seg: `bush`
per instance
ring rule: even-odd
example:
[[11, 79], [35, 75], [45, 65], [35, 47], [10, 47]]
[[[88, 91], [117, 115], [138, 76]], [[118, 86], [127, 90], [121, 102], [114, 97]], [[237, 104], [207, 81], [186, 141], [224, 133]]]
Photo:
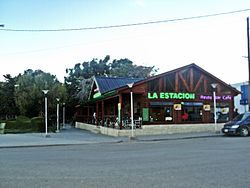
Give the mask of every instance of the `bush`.
[[24, 121], [29, 121], [30, 119], [28, 117], [24, 116], [18, 116], [16, 120], [17, 121], [21, 121], [19, 122]]
[[18, 129], [18, 127], [16, 123], [16, 121], [11, 121], [13, 120], [9, 121], [6, 121], [6, 124], [5, 129], [10, 129], [11, 130]]
[[32, 129], [31, 122], [31, 121], [28, 117], [22, 116], [18, 116], [16, 120], [16, 123], [18, 127], [18, 129], [24, 129], [22, 130], [28, 129]]
[[[21, 133], [38, 132], [45, 132], [45, 127], [44, 118], [42, 117], [35, 117], [31, 119], [30, 119], [27, 117], [23, 116], [19, 116], [15, 121], [11, 120], [6, 121], [5, 132], [6, 133]], [[53, 126], [49, 126], [48, 129], [48, 131], [55, 131], [55, 129]]]
[[32, 121], [28, 118], [24, 116], [19, 116], [15, 121], [11, 120], [7, 120], [6, 123], [5, 129], [5, 133], [20, 133], [35, 132], [32, 129], [31, 122]]
[[43, 117], [35, 117], [31, 119], [31, 125], [33, 130], [37, 132], [45, 132], [44, 119]]

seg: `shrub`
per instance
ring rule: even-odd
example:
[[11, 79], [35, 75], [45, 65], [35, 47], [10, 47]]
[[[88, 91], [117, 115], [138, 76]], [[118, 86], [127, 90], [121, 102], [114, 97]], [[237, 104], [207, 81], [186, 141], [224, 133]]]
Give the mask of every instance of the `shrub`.
[[31, 123], [30, 119], [24, 116], [19, 116], [15, 121], [13, 120], [7, 120], [6, 123], [5, 129], [5, 133], [21, 133], [32, 132], [31, 127]]
[[6, 124], [5, 129], [13, 130], [18, 128], [17, 123], [16, 125], [16, 121], [11, 121], [13, 120], [9, 121], [6, 121]]
[[[19, 116], [15, 121], [11, 120], [6, 121], [5, 132], [6, 133], [20, 133], [37, 132], [45, 132], [45, 128], [44, 119], [43, 117], [35, 117], [31, 119], [30, 119], [27, 117], [23, 116]], [[54, 127], [50, 126], [48, 127], [48, 131], [54, 131], [55, 129]]]
[[16, 120], [16, 123], [18, 127], [18, 129], [25, 129], [23, 130], [28, 129], [32, 129], [31, 125], [31, 121], [28, 117], [22, 116], [18, 116]]
[[17, 121], [21, 121], [19, 122], [24, 121], [29, 121], [30, 119], [28, 117], [24, 116], [18, 116], [16, 120]]
[[45, 130], [44, 122], [44, 118], [42, 117], [35, 117], [31, 119], [31, 125], [33, 130], [37, 132], [44, 132]]

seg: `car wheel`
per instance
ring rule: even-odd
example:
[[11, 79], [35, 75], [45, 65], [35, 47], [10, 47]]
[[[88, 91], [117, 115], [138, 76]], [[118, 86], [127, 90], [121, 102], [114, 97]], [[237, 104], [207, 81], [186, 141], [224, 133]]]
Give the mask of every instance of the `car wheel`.
[[240, 130], [240, 136], [244, 136], [244, 137], [249, 135], [249, 131], [246, 127], [242, 127]]

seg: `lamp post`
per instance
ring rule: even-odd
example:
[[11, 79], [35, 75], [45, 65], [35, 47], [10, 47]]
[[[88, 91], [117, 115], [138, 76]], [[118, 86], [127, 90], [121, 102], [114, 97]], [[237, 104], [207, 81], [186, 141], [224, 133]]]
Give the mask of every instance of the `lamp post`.
[[[19, 94], [18, 87], [19, 89], [19, 84], [15, 84], [14, 87], [15, 88], [14, 91], [14, 95], [17, 101], [19, 98]], [[16, 113], [14, 114], [17, 114], [17, 111], [15, 110]], [[16, 118], [16, 115], [15, 116]]]
[[45, 137], [49, 137], [47, 133], [48, 131], [47, 132], [48, 124], [47, 118], [48, 120], [47, 115], [47, 94], [49, 90], [42, 90], [45, 96]]
[[59, 103], [60, 99], [58, 98], [56, 98], [57, 102], [57, 128], [56, 132], [59, 133], [60, 132], [59, 129]]
[[131, 105], [131, 135], [132, 133], [131, 138], [134, 138], [134, 121], [133, 106], [133, 95], [132, 88], [134, 84], [135, 83], [129, 83], [131, 84], [127, 84], [127, 85], [130, 89]]
[[213, 89], [213, 95], [214, 109], [214, 123], [215, 133], [217, 130], [217, 117], [216, 110], [217, 112], [216, 107], [216, 91], [215, 93], [216, 87], [219, 85], [216, 83], [212, 83], [211, 85]]
[[63, 103], [63, 128], [65, 128], [65, 103]]
[[250, 31], [249, 26], [249, 17], [247, 17], [247, 46], [248, 56], [247, 55], [248, 62], [248, 76], [249, 74], [248, 81], [248, 109], [250, 112], [250, 38], [249, 29]]

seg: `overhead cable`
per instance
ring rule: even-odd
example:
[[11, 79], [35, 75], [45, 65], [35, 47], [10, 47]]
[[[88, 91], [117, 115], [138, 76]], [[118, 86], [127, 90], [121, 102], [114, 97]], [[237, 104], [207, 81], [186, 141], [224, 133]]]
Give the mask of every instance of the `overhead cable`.
[[91, 30], [104, 29], [119, 28], [124, 27], [139, 26], [144, 25], [157, 24], [171, 22], [183, 21], [188, 20], [204, 18], [211, 17], [226, 15], [244, 12], [250, 11], [250, 7], [249, 9], [243, 9], [234, 11], [226, 12], [211, 14], [197, 16], [187, 17], [172, 19], [163, 20], [144, 22], [137, 23], [123, 24], [117, 25], [99, 26], [92, 27], [74, 28], [48, 29], [10, 29], [6, 28], [0, 29], [0, 31], [22, 32], [63, 32], [74, 31]]

